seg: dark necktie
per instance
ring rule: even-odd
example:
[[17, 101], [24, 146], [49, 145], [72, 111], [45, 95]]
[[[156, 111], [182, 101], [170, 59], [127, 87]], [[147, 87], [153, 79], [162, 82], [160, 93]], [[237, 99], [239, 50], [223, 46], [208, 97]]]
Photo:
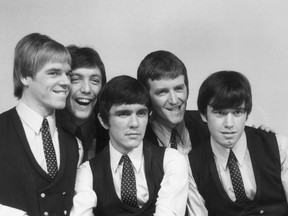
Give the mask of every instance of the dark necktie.
[[249, 200], [246, 195], [242, 178], [241, 173], [238, 166], [237, 161], [237, 159], [234, 154], [232, 150], [230, 150], [230, 152], [227, 165], [229, 169], [230, 173], [230, 175], [234, 191], [236, 198], [236, 203], [243, 204], [244, 204], [250, 201]]
[[121, 198], [123, 203], [129, 206], [133, 207], [138, 208], [137, 198], [136, 191], [136, 186], [135, 173], [134, 173], [132, 164], [130, 158], [126, 155], [122, 155], [121, 160], [121, 162], [123, 162], [122, 176], [121, 185]]
[[176, 140], [177, 131], [174, 127], [174, 129], [172, 129], [170, 140], [170, 147], [176, 149], [177, 149], [177, 145]]
[[47, 167], [48, 174], [53, 178], [57, 175], [58, 170], [56, 156], [55, 151], [52, 140], [49, 128], [49, 126], [48, 122], [46, 118], [44, 118], [42, 125], [42, 130], [41, 128], [42, 134], [42, 139], [44, 151]]

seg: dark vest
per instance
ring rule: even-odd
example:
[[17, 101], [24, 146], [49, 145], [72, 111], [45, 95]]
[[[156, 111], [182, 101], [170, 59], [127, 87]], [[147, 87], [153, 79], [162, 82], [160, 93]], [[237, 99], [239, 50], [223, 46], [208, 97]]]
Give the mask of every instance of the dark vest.
[[246, 127], [245, 130], [247, 139], [247, 143], [255, 176], [257, 188], [256, 194], [253, 200], [249, 204], [245, 205], [237, 204], [231, 200], [224, 190], [219, 178], [211, 146], [209, 141], [205, 142], [202, 148], [189, 152], [189, 159], [193, 175], [200, 193], [204, 197], [206, 208], [208, 209], [209, 215], [229, 216], [244, 215], [257, 215], [262, 214], [272, 216], [288, 216], [288, 206], [281, 180], [281, 171], [279, 151], [276, 138], [273, 133], [268, 133], [252, 128]]
[[[202, 121], [200, 114], [198, 111], [190, 111], [186, 110], [185, 113], [184, 117], [185, 125], [188, 131], [192, 145], [193, 150], [194, 149], [198, 147], [200, 143], [202, 143], [206, 138], [210, 136], [209, 130], [208, 129], [207, 124]], [[150, 141], [152, 143], [158, 145], [158, 141], [157, 137], [150, 124], [148, 124], [147, 127], [145, 135], [145, 139]]]
[[6, 205], [22, 210], [27, 212], [29, 216], [37, 216], [42, 215], [46, 212], [51, 216], [69, 215], [72, 204], [72, 200], [74, 193], [75, 180], [78, 158], [78, 146], [74, 137], [58, 128], [60, 151], [60, 169], [54, 180], [41, 168], [34, 157], [29, 145], [20, 119], [15, 108], [14, 108], [0, 115], [0, 171], [1, 175], [0, 180], [0, 203]]
[[119, 216], [123, 215], [127, 216], [131, 215], [152, 216], [155, 211], [155, 205], [157, 196], [164, 173], [163, 167], [163, 163], [165, 148], [160, 147], [154, 145], [149, 142], [144, 140], [143, 147], [144, 158], [145, 164], [145, 172], [149, 193], [149, 200], [145, 203], [143, 207], [138, 209], [131, 208], [123, 204], [121, 200], [118, 197], [115, 191], [114, 186], [110, 163], [109, 146], [106, 146], [95, 158], [90, 161], [90, 164], [93, 176], [93, 188], [97, 196], [97, 206], [94, 210], [94, 214], [98, 216]]

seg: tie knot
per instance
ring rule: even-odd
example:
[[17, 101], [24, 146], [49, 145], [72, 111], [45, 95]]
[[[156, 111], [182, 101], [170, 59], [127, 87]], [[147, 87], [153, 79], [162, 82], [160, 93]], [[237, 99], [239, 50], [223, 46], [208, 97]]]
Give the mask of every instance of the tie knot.
[[42, 129], [48, 129], [49, 128], [49, 124], [47, 118], [44, 118], [42, 124]]
[[228, 166], [230, 163], [237, 163], [238, 162], [236, 157], [232, 150], [231, 149], [229, 155], [228, 160], [228, 164], [227, 162]]
[[126, 163], [131, 163], [131, 161], [128, 155], [126, 154], [124, 155], [122, 155], [120, 162], [121, 164], [121, 162]]

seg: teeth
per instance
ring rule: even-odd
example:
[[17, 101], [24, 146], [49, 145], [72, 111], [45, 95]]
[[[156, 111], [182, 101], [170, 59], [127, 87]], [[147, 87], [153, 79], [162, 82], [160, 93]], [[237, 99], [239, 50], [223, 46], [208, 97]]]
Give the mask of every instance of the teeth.
[[81, 105], [85, 105], [86, 106], [90, 104], [92, 100], [88, 99], [80, 98], [82, 99], [75, 99], [76, 102]]
[[66, 91], [53, 91], [57, 94], [66, 95]]
[[77, 99], [78, 102], [83, 103], [90, 103], [92, 101], [88, 99]]
[[180, 106], [176, 106], [178, 107], [170, 108], [166, 108], [170, 111], [180, 110]]

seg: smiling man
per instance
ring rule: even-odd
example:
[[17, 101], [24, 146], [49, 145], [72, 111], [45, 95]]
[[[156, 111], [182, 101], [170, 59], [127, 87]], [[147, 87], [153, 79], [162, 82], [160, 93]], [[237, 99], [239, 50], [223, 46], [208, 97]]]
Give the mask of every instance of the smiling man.
[[14, 95], [20, 100], [15, 108], [5, 112], [0, 115], [0, 170], [1, 174], [0, 185], [0, 215], [11, 215], [15, 216], [27, 214], [30, 216], [49, 215], [56, 215], [69, 214], [72, 203], [78, 158], [78, 144], [73, 136], [56, 126], [55, 109], [64, 109], [66, 102], [66, 98], [69, 93], [69, 88], [70, 82], [68, 77], [71, 71], [70, 65], [71, 61], [70, 54], [64, 46], [45, 35], [34, 33], [26, 36], [19, 41], [15, 49], [13, 80], [14, 82]]
[[[196, 148], [201, 143], [202, 139], [209, 137], [209, 132], [207, 127], [203, 122], [198, 111], [194, 111], [186, 110], [188, 96], [189, 94], [189, 87], [187, 71], [183, 62], [175, 55], [167, 51], [159, 50], [149, 54], [143, 59], [138, 68], [137, 75], [137, 79], [148, 89], [151, 100], [150, 109], [151, 107], [151, 114], [144, 139], [146, 139], [155, 144], [166, 147], [171, 147], [176, 149], [186, 157], [188, 164], [188, 154], [192, 148]], [[191, 171], [189, 167], [189, 189], [190, 197], [194, 196], [193, 203], [193, 210], [191, 207], [191, 203], [187, 202], [187, 215], [200, 215], [205, 209], [202, 205], [202, 198], [196, 190], [195, 192], [195, 187]], [[198, 199], [199, 205], [195, 204]]]
[[[283, 216], [288, 214], [288, 207], [287, 203], [288, 193], [288, 138], [280, 135], [245, 126], [246, 121], [252, 109], [252, 99], [250, 83], [244, 75], [240, 73], [232, 71], [222, 71], [211, 74], [201, 85], [198, 96], [198, 108], [201, 114], [203, 121], [207, 123], [211, 135], [210, 139], [202, 143], [200, 148], [192, 150], [189, 154], [190, 163], [193, 175], [200, 193], [204, 199], [203, 204], [207, 209], [209, 215], [229, 216], [240, 215], [256, 215]], [[198, 215], [205, 215], [205, 212]]]
[[108, 135], [100, 125], [93, 111], [94, 110], [98, 95], [102, 87], [106, 82], [106, 74], [104, 65], [98, 53], [94, 49], [87, 47], [79, 47], [72, 45], [67, 47], [68, 50], [72, 58], [72, 62], [71, 66], [72, 72], [70, 77], [71, 85], [70, 95], [68, 95], [65, 109], [57, 111], [57, 118], [63, 128], [81, 140], [84, 150], [83, 161], [93, 158], [97, 152], [98, 152], [103, 148], [101, 140], [105, 138], [108, 139]]
[[82, 164], [78, 170], [75, 188], [76, 193], [73, 202], [73, 207], [71, 211], [71, 216], [91, 216], [95, 215], [108, 216], [127, 215], [166, 216], [175, 215], [184, 216], [188, 190], [188, 167], [185, 158], [177, 151], [173, 149], [160, 147], [143, 139], [148, 121], [148, 112], [149, 94], [146, 88], [134, 78], [127, 76], [120, 76], [112, 79], [104, 86], [99, 95], [99, 118], [102, 125], [109, 131], [110, 139], [110, 143], [93, 159]]

